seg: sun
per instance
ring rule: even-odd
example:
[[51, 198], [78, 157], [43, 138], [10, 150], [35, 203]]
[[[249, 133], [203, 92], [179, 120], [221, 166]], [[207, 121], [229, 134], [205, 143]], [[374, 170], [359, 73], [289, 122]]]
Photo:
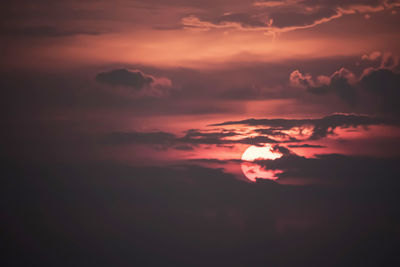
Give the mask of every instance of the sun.
[[282, 171], [276, 170], [268, 170], [258, 164], [254, 163], [255, 160], [264, 160], [262, 159], [273, 160], [279, 158], [283, 156], [283, 154], [277, 151], [274, 151], [272, 147], [268, 144], [262, 147], [252, 146], [248, 147], [241, 157], [242, 161], [241, 167], [244, 174], [248, 179], [254, 182], [256, 181], [256, 178], [275, 180], [277, 179], [276, 174]]
[[272, 159], [270, 160], [276, 159], [282, 157], [282, 154], [273, 150], [273, 149], [270, 145], [266, 145], [262, 147], [252, 146], [248, 147], [242, 156], [242, 160], [249, 161], [253, 161], [257, 159]]

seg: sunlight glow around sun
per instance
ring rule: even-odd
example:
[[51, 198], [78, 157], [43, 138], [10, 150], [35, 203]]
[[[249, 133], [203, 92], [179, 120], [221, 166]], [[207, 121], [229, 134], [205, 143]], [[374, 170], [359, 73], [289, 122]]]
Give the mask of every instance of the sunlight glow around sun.
[[274, 151], [270, 145], [266, 145], [262, 147], [251, 146], [243, 153], [242, 157], [242, 161], [241, 167], [244, 174], [249, 180], [255, 182], [257, 178], [275, 180], [277, 179], [276, 174], [282, 172], [278, 170], [268, 170], [253, 161], [257, 160], [273, 160], [279, 158], [283, 156], [280, 152]]
[[262, 147], [252, 146], [246, 149], [242, 156], [242, 160], [249, 161], [253, 161], [257, 159], [272, 159], [270, 160], [276, 159], [282, 157], [282, 154], [273, 150], [273, 148], [269, 145], [267, 145]]

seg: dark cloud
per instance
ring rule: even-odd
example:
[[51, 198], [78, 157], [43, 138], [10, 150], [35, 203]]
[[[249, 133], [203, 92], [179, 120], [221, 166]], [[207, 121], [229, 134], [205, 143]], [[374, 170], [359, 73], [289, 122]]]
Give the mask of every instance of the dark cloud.
[[236, 136], [238, 134], [233, 131], [223, 130], [222, 130], [218, 132], [203, 132], [199, 130], [195, 129], [191, 129], [187, 131], [186, 130], [185, 138], [189, 138], [187, 139], [194, 138], [220, 138]]
[[248, 137], [238, 140], [236, 143], [246, 144], [259, 146], [263, 146], [263, 144], [266, 144], [277, 143], [279, 142], [266, 136], [257, 136], [255, 137]]
[[[363, 5], [372, 6], [376, 6], [388, 1], [376, 0], [349, 0], [351, 1], [345, 0], [334, 0], [327, 2], [323, 0], [302, 0], [300, 2], [308, 6], [318, 6], [322, 5], [328, 7], [333, 7], [351, 5]], [[391, 2], [397, 2], [397, 0], [395, 0]]]
[[146, 76], [142, 72], [138, 71], [130, 71], [126, 69], [111, 70], [113, 71], [99, 73], [96, 77], [96, 80], [99, 82], [115, 86], [124, 86], [131, 87], [135, 89], [139, 90], [150, 85], [154, 81], [153, 78]]
[[292, 151], [291, 151], [287, 148], [283, 146], [278, 145], [274, 145], [272, 148], [272, 150], [281, 154], [285, 156], [292, 154]]
[[271, 128], [259, 129], [255, 129], [254, 131], [261, 134], [265, 135], [276, 136], [284, 136], [286, 135], [281, 132], [279, 127], [276, 128]]
[[184, 28], [183, 25], [172, 25], [170, 26], [154, 26], [153, 29], [156, 30], [165, 31], [169, 31], [180, 30]]
[[220, 164], [222, 165], [230, 163], [238, 163], [243, 162], [239, 159], [234, 159], [222, 160], [210, 158], [200, 158], [196, 159], [192, 159], [188, 160], [188, 162], [193, 163], [198, 163], [215, 164]]
[[286, 153], [283, 157], [275, 160], [267, 160], [257, 162], [268, 169], [284, 171], [276, 175], [282, 180], [289, 179], [311, 179], [317, 183], [339, 184], [351, 186], [359, 186], [362, 184], [366, 189], [375, 186], [389, 190], [391, 189], [385, 187], [389, 184], [393, 184], [400, 185], [397, 178], [400, 174], [397, 165], [398, 158], [378, 158], [363, 156], [352, 156], [337, 154], [324, 154], [318, 155], [314, 158], [308, 158], [297, 155], [293, 153]]
[[366, 91], [372, 93], [377, 99], [375, 100], [379, 101], [381, 109], [385, 111], [399, 113], [400, 111], [400, 74], [387, 69], [377, 69], [379, 70], [372, 71], [368, 74], [361, 78], [359, 83], [362, 88]]
[[237, 134], [233, 132], [203, 132], [196, 130], [190, 130], [186, 132], [186, 133], [183, 137], [177, 138], [176, 141], [179, 142], [191, 144], [195, 145], [206, 144], [223, 144], [227, 142], [229, 142], [224, 140], [225, 137], [229, 137], [234, 136]]
[[288, 145], [289, 148], [324, 148], [327, 146], [318, 145], [302, 144], [298, 145]]
[[325, 8], [316, 9], [312, 12], [305, 12], [299, 11], [295, 12], [291, 11], [278, 11], [268, 14], [269, 17], [273, 19], [273, 26], [282, 29], [292, 27], [302, 27], [312, 25], [319, 21], [323, 19], [335, 17], [338, 13], [337, 10], [325, 7]]
[[[336, 114], [318, 119], [251, 119], [240, 121], [233, 121], [212, 125], [213, 126], [228, 126], [233, 125], [256, 126], [269, 126], [272, 133], [271, 135], [266, 129], [255, 130], [259, 135], [250, 137], [245, 134], [231, 130], [190, 130], [186, 131], [183, 136], [165, 132], [116, 132], [106, 135], [102, 141], [103, 144], [116, 145], [142, 144], [149, 145], [162, 145], [163, 149], [172, 148], [180, 150], [192, 150], [193, 146], [208, 145], [215, 145], [219, 146], [224, 145], [245, 144], [249, 145], [262, 146], [266, 144], [273, 144], [294, 143], [303, 142], [290, 135], [281, 131], [297, 128], [303, 129], [307, 127], [312, 127], [312, 133], [306, 138], [309, 140], [318, 140], [329, 136], [335, 134], [335, 129], [340, 128], [352, 128], [361, 126], [365, 127], [373, 125], [399, 125], [394, 121], [387, 120], [380, 118], [360, 115], [344, 114]], [[324, 146], [303, 144], [304, 145], [293, 145], [288, 147], [298, 147], [321, 148]], [[285, 155], [288, 151], [278, 151]]]
[[[331, 1], [317, 0], [306, 0], [302, 1], [298, 1], [294, 3], [290, 1], [283, 1], [283, 6], [277, 6], [271, 13], [271, 17], [274, 18], [274, 26], [281, 28], [312, 25], [324, 20], [328, 21], [332, 19], [340, 17], [346, 14], [363, 13], [371, 13], [378, 12], [384, 9], [394, 7], [391, 5], [386, 5], [385, 0], [369, 0], [365, 1], [361, 0], [352, 0], [348, 1], [338, 0]], [[259, 3], [264, 3], [260, 1]]]
[[343, 114], [335, 114], [333, 115], [327, 116], [320, 119], [250, 119], [239, 121], [231, 121], [210, 125], [213, 126], [244, 125], [253, 126], [267, 126], [272, 127], [274, 131], [279, 130], [288, 130], [296, 127], [313, 126], [313, 132], [310, 138], [312, 140], [316, 140], [327, 136], [333, 133], [337, 127], [346, 128], [361, 126], [389, 124], [396, 123], [380, 118], [361, 115]]
[[[400, 85], [400, 74], [395, 70], [396, 64], [390, 69], [382, 67], [378, 68], [370, 68], [364, 69], [363, 74], [358, 78], [350, 71], [344, 68], [337, 71], [329, 77], [325, 76], [319, 76], [315, 81], [310, 74], [303, 74], [297, 70], [291, 73], [290, 77], [290, 81], [292, 85], [305, 88], [312, 94], [320, 95], [335, 94], [353, 107], [357, 105], [365, 109], [375, 110], [377, 105], [379, 110], [388, 113], [399, 113]], [[365, 100], [373, 98], [370, 102], [376, 102], [372, 105]], [[386, 64], [384, 59], [382, 59], [382, 65]], [[392, 57], [388, 58], [392, 60], [396, 59]]]
[[260, 30], [273, 33], [290, 31], [300, 29], [309, 28], [341, 17], [346, 15], [360, 13], [374, 13], [393, 8], [400, 4], [397, 2], [389, 2], [381, 0], [367, 1], [312, 1], [306, 1], [256, 1], [247, 7], [246, 13], [229, 13], [214, 17], [208, 17], [201, 14], [197, 16], [193, 15], [183, 19], [183, 24], [186, 26], [209, 29], [214, 28], [234, 28], [242, 30], [253, 29]]
[[[152, 90], [145, 90], [110, 88], [99, 83], [94, 84], [92, 81], [99, 69], [87, 68], [78, 69], [67, 73], [55, 70], [50, 73], [43, 71], [26, 72], [14, 71], [2, 72], [4, 79], [0, 81], [1, 85], [5, 89], [2, 98], [4, 104], [9, 105], [12, 101], [14, 106], [21, 104], [21, 108], [15, 108], [21, 112], [23, 107], [33, 106], [35, 110], [50, 106], [59, 108], [64, 107], [74, 107], [82, 109], [107, 108], [112, 109], [128, 110], [138, 114], [157, 114], [161, 115], [190, 114], [196, 115], [218, 113], [241, 114], [245, 111], [241, 99], [295, 99], [301, 102], [301, 96], [304, 92], [296, 88], [273, 90], [280, 84], [287, 84], [287, 75], [293, 69], [292, 64], [303, 65], [307, 68], [313, 70], [330, 71], [328, 66], [340, 64], [351, 59], [341, 59], [299, 61], [276, 64], [232, 65], [227, 68], [213, 71], [197, 71], [193, 69], [168, 69], [131, 65], [125, 68], [141, 70], [144, 76], [154, 75], [153, 80], [157, 77], [169, 77], [174, 83], [173, 88], [179, 88], [169, 90], [168, 101], [164, 98], [148, 97]], [[236, 105], [224, 102], [227, 99], [239, 100]], [[244, 89], [235, 94], [235, 89], [238, 84]], [[335, 106], [326, 112], [333, 112], [337, 111]], [[115, 66], [108, 66], [101, 69], [115, 69]], [[271, 85], [271, 88], [261, 89], [263, 85]], [[254, 82], [259, 85], [255, 87], [248, 85]], [[141, 95], [134, 98], [129, 93]], [[154, 81], [149, 87], [155, 87]], [[339, 110], [343, 112], [350, 112], [347, 110]], [[224, 77], [233, 77], [228, 79]]]
[[201, 20], [206, 20], [214, 24], [219, 24], [232, 22], [234, 23], [238, 23], [244, 27], [263, 27], [267, 26], [267, 23], [265, 18], [264, 17], [264, 22], [262, 17], [253, 16], [249, 14], [245, 13], [229, 13], [231, 14], [226, 14], [222, 16], [217, 17], [208, 19], [203, 19]]
[[356, 79], [353, 73], [348, 70], [343, 68], [333, 73], [330, 77], [324, 76], [319, 76], [316, 82], [310, 74], [303, 74], [298, 70], [293, 71], [290, 76], [290, 81], [292, 85], [305, 88], [310, 92], [317, 95], [325, 95], [329, 93], [332, 93], [337, 95], [348, 103], [353, 106], [357, 103], [358, 98], [356, 84]]
[[186, 143], [197, 144], [214, 144], [218, 145], [225, 144], [240, 144], [261, 145], [267, 143], [276, 143], [278, 142], [266, 136], [246, 137], [242, 138], [233, 140], [234, 139], [226, 139], [226, 137], [242, 136], [237, 133], [232, 131], [228, 131], [224, 130], [220, 132], [203, 132], [195, 130], [189, 130], [184, 137], [177, 139], [177, 141]]
[[309, 89], [310, 92], [316, 94], [325, 94], [331, 92], [338, 95], [342, 99], [351, 105], [355, 105], [357, 101], [357, 96], [356, 87], [350, 82], [348, 77], [349, 73], [346, 69], [342, 69], [339, 71], [334, 73], [330, 78], [329, 84], [315, 87], [310, 86]]
[[241, 134], [230, 131], [211, 132], [195, 130], [189, 130], [181, 137], [171, 133], [161, 132], [115, 132], [107, 135], [102, 139], [101, 143], [111, 145], [137, 144], [156, 145], [164, 145], [166, 149], [172, 147], [179, 150], [191, 150], [191, 146], [206, 145], [218, 145], [241, 144], [246, 144], [260, 146], [267, 143], [278, 143], [277, 141], [265, 136], [245, 137], [233, 139], [229, 139], [229, 137], [241, 137]]
[[289, 142], [297, 142], [300, 141], [295, 138], [296, 137], [289, 136], [291, 135], [284, 132], [282, 131], [286, 130], [288, 130], [281, 127], [272, 127], [270, 128], [264, 129], [266, 128], [258, 129], [256, 129], [253, 131], [259, 134], [268, 136], [273, 138], [286, 140]]
[[173, 147], [177, 150], [186, 151], [191, 151], [195, 149], [191, 146], [189, 145], [180, 145]]
[[153, 6], [157, 6], [166, 7], [164, 6], [194, 7], [207, 10], [214, 9], [218, 9], [222, 7], [232, 5], [230, 6], [235, 6], [244, 2], [246, 5], [252, 3], [252, 1], [246, 0], [233, 0], [228, 3], [230, 4], [227, 4], [226, 0], [219, 0], [211, 1], [207, 0], [197, 1], [175, 0], [169, 0], [167, 4], [164, 0], [139, 0], [135, 2], [141, 2], [147, 5], [151, 4]]

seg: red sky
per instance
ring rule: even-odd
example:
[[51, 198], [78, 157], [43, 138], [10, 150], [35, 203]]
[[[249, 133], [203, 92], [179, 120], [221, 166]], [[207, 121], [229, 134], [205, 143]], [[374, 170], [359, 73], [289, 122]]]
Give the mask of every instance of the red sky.
[[[27, 114], [17, 114], [25, 121], [37, 120], [55, 131], [54, 139], [86, 138], [107, 139], [111, 133], [142, 133], [167, 132], [179, 139], [186, 135], [188, 130], [195, 129], [204, 136], [230, 129], [233, 138], [271, 137], [270, 142], [287, 147], [292, 146], [291, 151], [299, 156], [312, 157], [318, 154], [370, 155], [389, 156], [398, 155], [398, 142], [386, 142], [397, 139], [399, 131], [392, 121], [398, 112], [394, 98], [399, 95], [390, 88], [398, 85], [399, 73], [398, 61], [400, 42], [397, 26], [399, 22], [399, 3], [395, 1], [244, 1], [87, 1], [43, 1], [34, 2], [18, 1], [5, 7], [1, 32], [3, 36], [1, 70], [12, 78], [5, 82], [18, 89], [22, 79], [31, 86], [32, 99], [27, 96], [27, 107], [33, 110]], [[84, 157], [107, 158], [137, 163], [136, 145], [150, 162], [173, 162], [196, 158], [227, 160], [239, 158], [249, 144], [263, 145], [263, 142], [249, 141], [233, 143], [222, 136], [214, 136], [216, 140], [152, 141], [123, 140], [119, 147], [91, 145]], [[311, 139], [297, 134], [305, 129], [311, 135], [314, 125], [298, 125], [294, 128], [274, 129], [287, 135], [286, 139], [256, 131], [262, 126], [208, 127], [209, 124], [253, 118], [284, 119], [320, 119], [337, 113], [371, 117], [384, 121], [377, 123], [341, 122], [337, 125], [327, 125], [325, 136]], [[386, 89], [377, 88], [382, 79], [390, 79]], [[64, 148], [59, 148], [57, 157], [70, 157]], [[32, 138], [40, 143], [41, 135], [33, 130]], [[298, 147], [305, 144], [315, 147]]]
[[[1, 266], [30, 266], [33, 262], [41, 266], [388, 266], [400, 266], [398, 247], [400, 236], [399, 198], [400, 120], [400, 0], [69, 0], [14, 0], [2, 5], [0, 13], [0, 101], [2, 122], [0, 160], [2, 214], [0, 224], [5, 233], [7, 263]], [[246, 151], [252, 155], [246, 159], [241, 156]]]

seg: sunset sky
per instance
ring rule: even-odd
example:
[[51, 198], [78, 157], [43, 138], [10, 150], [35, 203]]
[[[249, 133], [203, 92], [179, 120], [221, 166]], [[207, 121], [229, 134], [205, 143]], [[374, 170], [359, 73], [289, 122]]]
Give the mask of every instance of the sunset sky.
[[400, 0], [291, 0], [275, 1], [239, 0], [88, 0], [82, 1], [16, 0], [2, 5], [0, 21], [0, 57], [2, 124], [2, 226], [7, 253], [6, 266], [28, 266], [35, 263], [41, 266], [395, 266], [400, 263], [398, 248], [400, 240], [400, 172], [398, 168], [400, 157]]

